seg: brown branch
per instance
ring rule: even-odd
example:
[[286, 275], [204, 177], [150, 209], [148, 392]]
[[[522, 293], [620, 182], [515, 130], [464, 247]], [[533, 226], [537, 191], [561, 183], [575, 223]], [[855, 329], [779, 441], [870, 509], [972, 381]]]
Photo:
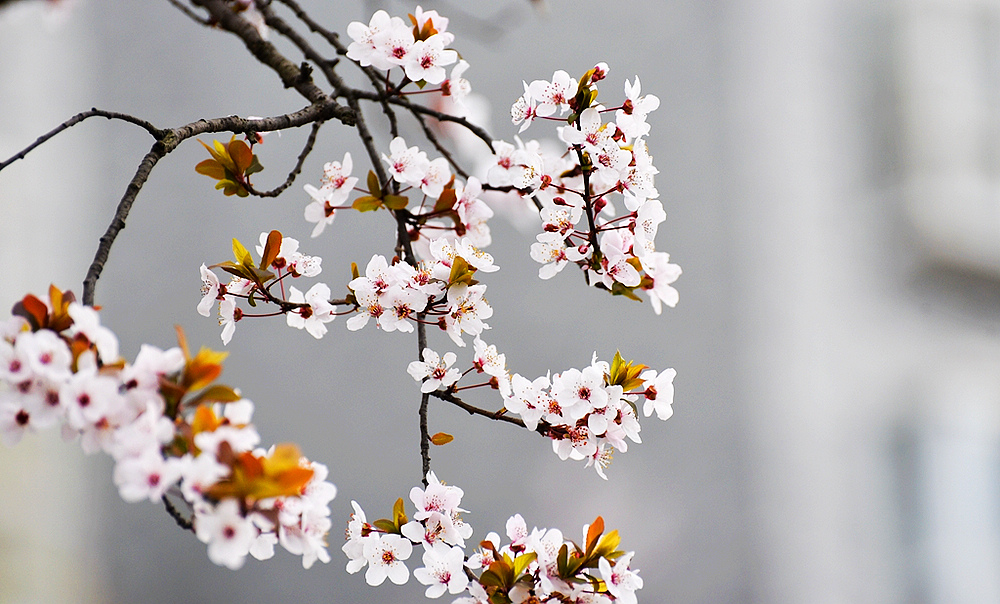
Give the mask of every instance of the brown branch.
[[117, 119], [140, 126], [152, 135], [155, 139], [160, 139], [166, 131], [157, 128], [147, 121], [127, 114], [96, 109], [92, 108], [91, 110], [82, 112], [65, 121], [49, 132], [37, 138], [33, 143], [4, 162], [0, 163], [0, 171], [16, 161], [22, 159], [34, 149], [63, 131], [91, 117], [104, 117], [108, 119]]
[[193, 4], [205, 8], [209, 14], [212, 23], [232, 33], [241, 39], [248, 50], [258, 61], [274, 70], [286, 88], [293, 88], [313, 103], [328, 102], [329, 98], [312, 80], [309, 69], [302, 69], [281, 54], [273, 44], [263, 39], [253, 26], [230, 8], [221, 0], [192, 0]]
[[367, 92], [358, 91], [357, 98], [374, 101], [381, 101], [384, 97], [387, 102], [404, 107], [413, 113], [418, 113], [426, 115], [442, 121], [449, 121], [463, 126], [488, 145], [491, 151], [495, 152], [492, 145], [493, 139], [487, 131], [469, 121], [465, 118], [452, 115], [439, 111], [411, 102], [408, 98], [402, 97], [385, 97]]
[[179, 0], [168, 0], [168, 2], [194, 21], [202, 25], [211, 26], [211, 22], [193, 11], [185, 5]]
[[85, 277], [82, 300], [84, 304], [93, 306], [96, 285], [118, 233], [125, 227], [127, 217], [136, 197], [148, 178], [149, 174], [158, 161], [171, 152], [183, 141], [203, 133], [218, 132], [229, 132], [249, 134], [286, 129], [329, 119], [338, 119], [346, 124], [353, 123], [354, 113], [328, 98], [318, 104], [314, 104], [294, 113], [261, 119], [247, 119], [233, 116], [197, 121], [165, 132], [144, 157], [117, 206], [114, 216], [105, 233], [100, 239], [98, 249]]
[[425, 136], [432, 144], [435, 148], [448, 162], [454, 169], [456, 173], [467, 180], [469, 177], [468, 173], [461, 167], [446, 148], [440, 142], [435, 134], [427, 124], [423, 117], [418, 114], [413, 115], [420, 125], [423, 131]]
[[143, 159], [128, 186], [116, 209], [115, 214], [105, 233], [100, 239], [98, 249], [84, 279], [82, 303], [89, 306], [94, 306], [94, 291], [98, 280], [108, 257], [111, 248], [118, 234], [125, 226], [125, 222], [134, 201], [156, 163], [176, 146], [171, 147], [161, 142], [157, 141]]
[[260, 192], [255, 189], [248, 183], [246, 187], [249, 193], [256, 196], [264, 198], [276, 197], [289, 187], [301, 172], [305, 160], [311, 152], [314, 146], [318, 133], [324, 122], [314, 122], [309, 136], [299, 156], [295, 165], [284, 182], [280, 185], [272, 190]]
[[171, 503], [166, 495], [163, 495], [162, 500], [167, 512], [183, 530], [194, 531], [194, 525], [193, 518], [187, 518]]
[[[430, 450], [430, 434], [428, 426], [428, 417], [429, 393], [422, 393], [419, 411], [420, 445], [420, 451], [422, 463], [422, 481], [425, 487], [428, 483], [426, 478], [431, 469]], [[417, 318], [418, 352], [417, 356], [418, 360], [422, 359], [423, 351], [427, 346], [426, 326], [424, 320], [426, 317], [426, 313], [418, 313]]]
[[[518, 426], [522, 428], [527, 428], [523, 420], [496, 412], [483, 409], [467, 403], [455, 395], [446, 391], [438, 390], [430, 393], [431, 396], [450, 403], [466, 411], [472, 415], [478, 415], [498, 421], [504, 422]], [[548, 436], [551, 426], [548, 422], [540, 421], [534, 431], [544, 436]]]

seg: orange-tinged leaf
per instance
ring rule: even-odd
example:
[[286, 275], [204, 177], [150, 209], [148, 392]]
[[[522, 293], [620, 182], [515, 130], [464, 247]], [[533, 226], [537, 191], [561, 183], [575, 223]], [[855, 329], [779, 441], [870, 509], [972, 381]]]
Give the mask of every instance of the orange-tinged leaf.
[[295, 444], [286, 443], [277, 445], [271, 455], [264, 460], [265, 472], [270, 475], [276, 475], [289, 469], [298, 467], [302, 456], [300, 449]]
[[48, 325], [48, 308], [45, 303], [35, 296], [31, 294], [27, 294], [21, 301], [14, 305], [12, 313], [23, 318], [29, 322], [34, 332]]
[[253, 154], [248, 145], [243, 140], [234, 138], [228, 145], [228, 152], [233, 161], [235, 168], [234, 172], [237, 174], [244, 174], [248, 168], [252, 165]]
[[268, 235], [266, 243], [263, 252], [260, 264], [260, 268], [266, 268], [270, 266], [279, 253], [282, 240], [282, 234], [276, 230], [272, 230]]
[[455, 439], [452, 435], [442, 432], [440, 432], [430, 436], [430, 442], [435, 445], [441, 446], [451, 442]]
[[456, 191], [452, 188], [445, 188], [434, 205], [434, 212], [441, 212], [452, 209], [457, 201], [457, 196]]
[[586, 550], [589, 552], [593, 549], [604, 530], [604, 522], [602, 517], [598, 516], [593, 523], [589, 526], [587, 536]]
[[191, 427], [194, 434], [205, 432], [213, 432], [221, 423], [221, 419], [217, 417], [212, 409], [209, 405], [199, 405], [195, 410], [194, 416], [191, 422]]
[[188, 390], [196, 390], [206, 387], [220, 375], [223, 369], [222, 363], [229, 353], [215, 351], [202, 347], [194, 358], [189, 359], [185, 365], [182, 383]]
[[214, 159], [207, 159], [198, 163], [195, 168], [197, 173], [205, 175], [217, 180], [225, 179], [227, 175], [226, 170], [219, 162]]

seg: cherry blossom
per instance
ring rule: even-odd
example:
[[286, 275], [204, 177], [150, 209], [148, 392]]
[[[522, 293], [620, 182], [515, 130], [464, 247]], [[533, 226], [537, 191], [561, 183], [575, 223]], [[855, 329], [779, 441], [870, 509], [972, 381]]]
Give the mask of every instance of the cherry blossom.
[[646, 121], [647, 115], [659, 107], [659, 98], [653, 95], [640, 96], [641, 86], [638, 75], [636, 76], [633, 83], [625, 82], [624, 87], [626, 98], [622, 108], [616, 112], [616, 123], [628, 139], [633, 139], [645, 136], [650, 132], [650, 126]]
[[410, 541], [396, 534], [380, 535], [372, 533], [373, 538], [364, 542], [363, 547], [364, 555], [368, 563], [368, 569], [366, 573], [366, 580], [369, 585], [376, 586], [381, 585], [387, 577], [394, 583], [398, 585], [405, 584], [409, 577], [409, 570], [403, 562], [412, 554], [412, 545]]
[[456, 368], [450, 368], [458, 358], [453, 352], [447, 352], [442, 357], [429, 348], [425, 348], [422, 353], [423, 361], [413, 361], [407, 366], [407, 371], [413, 379], [419, 381], [424, 380], [421, 386], [421, 392], [431, 392], [443, 387], [446, 388], [454, 384], [461, 376], [461, 372]]
[[327, 331], [325, 324], [335, 319], [334, 311], [336, 307], [329, 303], [331, 293], [328, 285], [321, 283], [316, 283], [304, 294], [293, 286], [290, 288], [289, 303], [306, 304], [286, 314], [286, 321], [289, 326], [299, 329], [305, 328], [307, 332], [315, 338], [320, 339]]
[[403, 65], [407, 77], [414, 82], [425, 81], [429, 84], [441, 84], [447, 76], [444, 66], [450, 65], [458, 61], [458, 53], [453, 50], [446, 50], [445, 45], [449, 42], [443, 34], [435, 34], [425, 40], [419, 40], [415, 42], [410, 50], [410, 60]]
[[200, 505], [195, 508], [195, 525], [197, 538], [208, 545], [208, 556], [213, 563], [225, 566], [233, 570], [241, 569], [257, 531], [250, 521], [240, 513], [239, 504], [235, 500], [227, 499], [214, 506], [207, 504]]
[[437, 598], [445, 593], [458, 594], [465, 590], [469, 583], [464, 571], [464, 552], [461, 547], [447, 545], [441, 542], [436, 542], [433, 546], [425, 547], [422, 559], [424, 566], [413, 571], [413, 576], [421, 583], [429, 586], [425, 592], [425, 596], [429, 598]]
[[421, 151], [415, 146], [408, 148], [403, 137], [396, 137], [390, 143], [391, 156], [382, 155], [382, 159], [387, 165], [394, 180], [401, 183], [420, 186], [430, 164], [425, 152]]

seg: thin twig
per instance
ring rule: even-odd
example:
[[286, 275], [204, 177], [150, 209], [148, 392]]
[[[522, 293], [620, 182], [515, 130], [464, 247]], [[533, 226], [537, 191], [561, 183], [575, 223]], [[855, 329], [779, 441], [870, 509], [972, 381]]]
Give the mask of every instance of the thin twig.
[[[422, 393], [419, 411], [420, 437], [420, 449], [422, 464], [422, 481], [425, 487], [427, 486], [427, 475], [430, 471], [431, 467], [430, 452], [430, 435], [428, 425], [428, 419], [429, 393]], [[426, 317], [426, 313], [418, 313], [417, 318], [418, 351], [417, 356], [418, 360], [422, 358], [423, 351], [427, 346], [427, 342], [426, 327], [424, 321]]]
[[166, 495], [163, 495], [162, 500], [167, 512], [183, 530], [194, 531], [194, 526], [193, 519], [186, 517], [171, 503]]
[[[465, 402], [460, 398], [453, 394], [446, 391], [438, 390], [430, 393], [431, 396], [450, 403], [464, 410], [473, 415], [478, 415], [498, 421], [504, 422], [518, 426], [522, 428], [527, 428], [523, 420], [517, 418], [480, 408]], [[544, 436], [548, 436], [551, 425], [544, 421], [540, 421], [534, 431]]]
[[311, 152], [314, 146], [318, 133], [324, 122], [314, 122], [309, 136], [304, 147], [298, 157], [297, 163], [282, 184], [272, 190], [260, 192], [255, 189], [248, 183], [246, 187], [248, 192], [253, 195], [264, 198], [276, 197], [289, 187], [301, 172], [305, 160]]
[[[489, 133], [482, 128], [470, 122], [465, 118], [452, 115], [417, 104], [404, 97], [388, 97], [384, 99], [390, 103], [404, 107], [414, 113], [418, 113], [430, 116], [441, 121], [449, 121], [463, 126], [488, 145], [493, 152], [493, 139]], [[383, 97], [379, 95], [368, 92], [358, 91], [357, 98], [374, 101], [380, 101]]]
[[0, 164], [0, 171], [17, 160], [22, 159], [31, 151], [63, 131], [91, 117], [104, 117], [108, 119], [117, 119], [140, 126], [152, 135], [156, 139], [160, 139], [166, 131], [161, 130], [144, 120], [127, 114], [91, 108], [91, 110], [82, 112], [65, 121], [49, 132], [39, 137], [30, 145], [9, 159]]
[[205, 26], [210, 26], [211, 22], [207, 19], [196, 13], [178, 0], [168, 0], [168, 2], [194, 21]]
[[420, 114], [413, 115], [420, 125], [426, 138], [430, 141], [435, 148], [448, 162], [452, 166], [456, 173], [463, 178], [468, 179], [469, 175], [457, 162], [450, 153], [440, 142], [435, 134], [427, 124]]
[[334, 118], [349, 124], [353, 122], [354, 113], [328, 98], [324, 102], [314, 104], [294, 113], [261, 119], [248, 119], [232, 116], [194, 122], [165, 132], [143, 159], [120, 201], [111, 222], [100, 240], [98, 249], [85, 277], [82, 300], [84, 304], [93, 306], [96, 285], [118, 233], [124, 228], [132, 205], [156, 163], [185, 140], [204, 133], [217, 132], [229, 132], [249, 134], [285, 129]]

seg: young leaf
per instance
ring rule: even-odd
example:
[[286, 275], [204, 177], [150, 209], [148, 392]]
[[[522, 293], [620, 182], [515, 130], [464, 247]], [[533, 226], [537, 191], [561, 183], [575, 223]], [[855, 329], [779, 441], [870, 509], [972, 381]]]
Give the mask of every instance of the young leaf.
[[435, 434], [430, 437], [430, 442], [435, 445], [441, 446], [446, 444], [454, 440], [453, 436], [446, 433], [440, 432]]
[[282, 239], [282, 234], [276, 230], [271, 230], [268, 236], [262, 255], [260, 266], [264, 268], [270, 267], [280, 250]]
[[598, 516], [588, 529], [586, 543], [585, 547], [587, 552], [590, 553], [596, 545], [598, 539], [604, 531], [604, 522], [602, 517]]

